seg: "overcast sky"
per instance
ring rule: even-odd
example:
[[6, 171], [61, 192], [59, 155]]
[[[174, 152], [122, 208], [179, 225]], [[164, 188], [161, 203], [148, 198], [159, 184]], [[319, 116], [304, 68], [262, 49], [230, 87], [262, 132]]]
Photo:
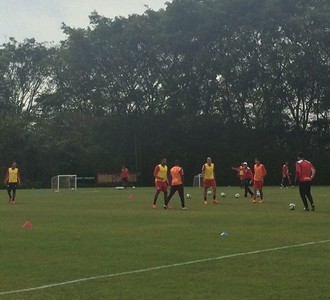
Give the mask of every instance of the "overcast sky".
[[111, 18], [118, 16], [122, 16], [126, 17], [132, 14], [142, 14], [146, 9], [145, 5], [156, 11], [166, 7], [165, 3], [171, 0], [0, 0], [0, 44], [8, 42], [10, 37], [14, 37], [17, 41], [21, 42], [26, 38], [34, 38], [39, 42], [53, 42], [56, 44], [67, 37], [62, 33], [61, 26], [62, 22], [71, 27], [75, 27], [86, 28], [89, 24], [89, 16], [92, 11], [96, 10], [100, 15]]

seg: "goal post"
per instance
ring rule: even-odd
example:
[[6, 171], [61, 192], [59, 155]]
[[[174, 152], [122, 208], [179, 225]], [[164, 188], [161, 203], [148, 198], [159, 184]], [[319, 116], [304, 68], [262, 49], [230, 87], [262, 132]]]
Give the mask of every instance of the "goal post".
[[203, 183], [203, 174], [196, 174], [198, 175], [194, 176], [193, 181], [193, 187], [198, 187], [198, 188], [202, 187]]
[[58, 175], [51, 178], [51, 189], [53, 189], [55, 191], [66, 190], [70, 189], [71, 190], [77, 190], [77, 175]]

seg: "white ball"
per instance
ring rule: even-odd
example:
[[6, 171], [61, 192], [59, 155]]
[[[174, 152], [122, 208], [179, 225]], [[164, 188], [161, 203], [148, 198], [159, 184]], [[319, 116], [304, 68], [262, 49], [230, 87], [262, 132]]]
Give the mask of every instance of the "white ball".
[[224, 192], [221, 192], [220, 196], [223, 197], [225, 197], [226, 196]]
[[189, 199], [191, 199], [191, 194], [187, 193], [189, 194], [186, 194], [186, 198]]
[[238, 194], [237, 192], [235, 195], [235, 198], [239, 198], [240, 196], [239, 192]]
[[208, 196], [211, 196], [213, 193], [210, 189], [207, 193]]
[[296, 206], [294, 203], [290, 203], [289, 206], [290, 211], [291, 210], [295, 210]]

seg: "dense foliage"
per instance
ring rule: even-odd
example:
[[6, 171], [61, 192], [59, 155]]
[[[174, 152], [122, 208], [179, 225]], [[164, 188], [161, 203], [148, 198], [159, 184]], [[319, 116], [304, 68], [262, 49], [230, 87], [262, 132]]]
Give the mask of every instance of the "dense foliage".
[[140, 173], [140, 184], [147, 185], [152, 184], [152, 170], [162, 156], [167, 156], [170, 166], [177, 157], [182, 161], [190, 185], [193, 175], [198, 173], [207, 156], [212, 156], [218, 167], [219, 184], [231, 184], [237, 179], [230, 167], [244, 161], [252, 163], [255, 156], [259, 156], [269, 170], [268, 184], [279, 184], [281, 164], [289, 159], [292, 170], [297, 151], [304, 151], [318, 169], [317, 183], [328, 184], [327, 170], [330, 159], [329, 149], [330, 145], [329, 119], [330, 105], [330, 3], [325, 0], [175, 0], [164, 9], [156, 12], [148, 9], [144, 14], [110, 19], [93, 12], [90, 16], [90, 26], [85, 29], [62, 26], [68, 38], [55, 46], [28, 39], [21, 43], [13, 39], [0, 47], [0, 129], [2, 133], [0, 142], [1, 166], [3, 170], [14, 158], [18, 161], [27, 182], [48, 186], [50, 177], [62, 173], [75, 173], [79, 175], [94, 175], [98, 172], [118, 172], [123, 162], [132, 170]]

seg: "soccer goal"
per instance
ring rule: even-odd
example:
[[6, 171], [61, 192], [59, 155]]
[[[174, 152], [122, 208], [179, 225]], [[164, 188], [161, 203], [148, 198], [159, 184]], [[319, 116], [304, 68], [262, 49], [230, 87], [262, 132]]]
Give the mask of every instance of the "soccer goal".
[[65, 190], [66, 189], [77, 190], [77, 175], [58, 175], [51, 178], [51, 188], [55, 191]]
[[196, 174], [198, 175], [194, 176], [193, 183], [193, 187], [198, 187], [198, 188], [202, 187], [203, 183], [203, 174]]

